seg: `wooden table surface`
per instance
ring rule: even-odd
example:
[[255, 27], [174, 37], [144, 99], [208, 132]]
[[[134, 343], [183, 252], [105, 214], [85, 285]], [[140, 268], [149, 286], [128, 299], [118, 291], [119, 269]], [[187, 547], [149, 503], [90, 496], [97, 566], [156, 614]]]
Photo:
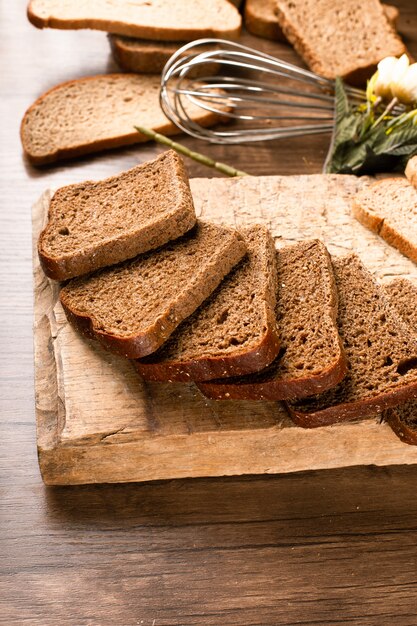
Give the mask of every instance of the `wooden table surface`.
[[[35, 170], [23, 162], [17, 129], [25, 109], [39, 94], [63, 80], [115, 70], [104, 33], [37, 30], [26, 21], [24, 0], [0, 3], [0, 72], [1, 280], [0, 371], [0, 624], [164, 626], [254, 626], [359, 624], [369, 626], [414, 626], [417, 622], [417, 466], [365, 467], [277, 476], [186, 480], [141, 484], [46, 489], [41, 480], [36, 458], [32, 350], [31, 206], [45, 188], [110, 175], [150, 158], [162, 149], [150, 144], [117, 151], [44, 170]], [[187, 138], [183, 142], [254, 174], [319, 173], [326, 152], [328, 137], [225, 148], [200, 144]], [[402, 11], [399, 26], [413, 55], [417, 57], [417, 4], [411, 0], [394, 1]], [[289, 48], [246, 36], [245, 41], [294, 61], [298, 58]], [[190, 176], [208, 176], [209, 170], [189, 162]]]

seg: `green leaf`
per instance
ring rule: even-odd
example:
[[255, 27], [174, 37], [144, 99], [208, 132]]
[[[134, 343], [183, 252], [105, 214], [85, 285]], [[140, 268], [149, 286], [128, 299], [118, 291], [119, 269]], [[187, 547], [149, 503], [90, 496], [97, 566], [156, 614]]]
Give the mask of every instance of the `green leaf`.
[[355, 174], [374, 173], [380, 171], [387, 171], [404, 167], [408, 158], [417, 154], [417, 127], [414, 123], [414, 116], [410, 112], [398, 117], [396, 123], [392, 118], [392, 114], [381, 119], [377, 126], [373, 127], [374, 113], [373, 108], [360, 106], [355, 109], [350, 107], [347, 95], [342, 80], [337, 78], [335, 84], [335, 125], [331, 144], [325, 165], [325, 171], [329, 173], [346, 173]]

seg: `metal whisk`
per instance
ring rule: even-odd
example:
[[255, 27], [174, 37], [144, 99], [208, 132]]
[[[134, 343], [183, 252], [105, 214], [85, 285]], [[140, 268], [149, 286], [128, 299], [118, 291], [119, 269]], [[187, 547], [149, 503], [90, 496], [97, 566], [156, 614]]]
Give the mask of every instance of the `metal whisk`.
[[[311, 72], [245, 46], [225, 40], [215, 39], [201, 39], [183, 46], [169, 59], [162, 73], [160, 97], [161, 105], [167, 117], [186, 133], [213, 143], [225, 144], [257, 141], [311, 134], [331, 132], [333, 127], [334, 95], [334, 81], [319, 76]], [[191, 113], [196, 107], [215, 114], [224, 122], [234, 122], [216, 129], [207, 129], [192, 119]], [[365, 91], [347, 86], [347, 91], [350, 101], [358, 103], [365, 101]]]

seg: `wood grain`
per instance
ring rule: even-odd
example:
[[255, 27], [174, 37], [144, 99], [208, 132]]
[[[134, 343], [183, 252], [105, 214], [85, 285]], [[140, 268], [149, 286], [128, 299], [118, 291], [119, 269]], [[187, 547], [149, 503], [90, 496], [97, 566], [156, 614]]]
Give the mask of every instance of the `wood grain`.
[[[46, 193], [34, 207], [33, 247], [35, 278], [35, 383], [39, 458], [43, 478], [47, 484], [68, 484], [140, 481], [188, 477], [272, 473], [369, 464], [382, 465], [417, 462], [417, 447], [403, 445], [379, 416], [351, 424], [344, 424], [307, 431], [294, 426], [280, 403], [211, 401], [203, 397], [194, 385], [144, 383], [127, 360], [105, 352], [97, 343], [80, 337], [68, 323], [58, 299], [57, 284], [44, 276], [37, 255], [37, 238], [47, 215], [50, 193]], [[348, 176], [307, 175], [284, 177], [245, 177], [237, 179], [191, 179], [197, 214], [204, 219], [238, 227], [257, 222], [266, 224], [278, 245], [315, 237], [323, 240], [333, 254], [359, 253], [364, 263], [382, 280], [394, 276], [406, 276], [417, 281], [417, 266], [355, 220], [351, 214], [351, 199], [371, 179]]]
[[[0, 284], [0, 624], [7, 626], [220, 626], [283, 626], [296, 625], [416, 626], [417, 504], [415, 496], [416, 466], [366, 467], [259, 477], [179, 480], [139, 484], [44, 488], [37, 463], [34, 407], [32, 325], [31, 207], [45, 188], [112, 175], [156, 155], [161, 149], [149, 144], [36, 171], [23, 162], [18, 137], [19, 122], [26, 108], [45, 90], [64, 80], [115, 70], [104, 33], [37, 30], [27, 23], [25, 0], [0, 3], [0, 119], [0, 175], [1, 181]], [[320, 136], [288, 141], [226, 147], [202, 144], [190, 138], [183, 140], [189, 147], [258, 175], [320, 173], [329, 138]], [[399, 27], [413, 56], [417, 57], [417, 6], [410, 0], [394, 1], [400, 9]], [[245, 35], [246, 43], [298, 63], [296, 54], [288, 47]], [[205, 168], [188, 161], [190, 176], [210, 176]]]

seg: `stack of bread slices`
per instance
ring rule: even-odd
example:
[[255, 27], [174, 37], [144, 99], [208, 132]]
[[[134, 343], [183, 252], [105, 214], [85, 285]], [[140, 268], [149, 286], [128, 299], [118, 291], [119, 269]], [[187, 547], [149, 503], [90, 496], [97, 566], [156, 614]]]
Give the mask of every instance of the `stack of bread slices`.
[[332, 259], [321, 240], [305, 240], [277, 250], [266, 226], [253, 225], [238, 230], [196, 219], [193, 201], [183, 163], [172, 150], [147, 163], [103, 181], [77, 184], [58, 189], [51, 200], [47, 224], [40, 236], [38, 247], [41, 264], [47, 277], [63, 282], [59, 298], [70, 323], [85, 335], [98, 341], [107, 349], [129, 358], [144, 380], [175, 383], [194, 382], [208, 398], [225, 400], [284, 401], [295, 423], [308, 428], [385, 413], [387, 420], [406, 442], [417, 442], [417, 431], [413, 422], [413, 399], [417, 397], [417, 320], [414, 312], [417, 289], [406, 280], [396, 281], [383, 290], [354, 254]]

